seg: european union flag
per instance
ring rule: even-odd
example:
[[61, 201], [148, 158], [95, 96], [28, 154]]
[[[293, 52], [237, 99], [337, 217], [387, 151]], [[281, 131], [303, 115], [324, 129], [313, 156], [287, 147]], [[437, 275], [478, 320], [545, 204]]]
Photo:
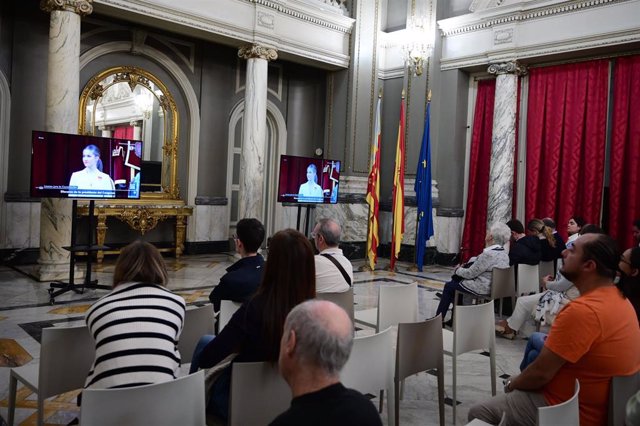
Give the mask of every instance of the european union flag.
[[423, 260], [426, 242], [434, 233], [432, 210], [432, 190], [430, 144], [430, 99], [427, 106], [424, 130], [419, 159], [417, 166], [415, 185], [414, 189], [416, 193], [418, 214], [417, 219], [417, 229], [415, 245], [417, 267], [419, 271], [423, 271]]

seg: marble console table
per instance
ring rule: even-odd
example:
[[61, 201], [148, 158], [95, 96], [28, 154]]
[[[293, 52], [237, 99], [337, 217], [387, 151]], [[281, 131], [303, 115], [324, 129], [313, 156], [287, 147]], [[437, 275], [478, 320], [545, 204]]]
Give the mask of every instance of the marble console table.
[[[111, 204], [96, 201], [94, 214], [96, 222], [97, 246], [103, 246], [105, 241], [108, 228], [106, 224], [107, 217], [113, 217], [125, 223], [131, 228], [139, 232], [143, 235], [157, 226], [159, 222], [171, 218], [175, 218], [174, 246], [172, 248], [158, 249], [164, 252], [174, 252], [177, 259], [183, 254], [186, 231], [186, 218], [193, 214], [193, 207], [184, 205], [182, 201], [172, 201], [154, 202], [154, 204], [132, 204], [119, 202]], [[118, 254], [119, 250], [97, 251], [97, 264], [101, 265], [105, 254]], [[77, 206], [78, 216], [89, 216], [89, 211], [88, 203]]]

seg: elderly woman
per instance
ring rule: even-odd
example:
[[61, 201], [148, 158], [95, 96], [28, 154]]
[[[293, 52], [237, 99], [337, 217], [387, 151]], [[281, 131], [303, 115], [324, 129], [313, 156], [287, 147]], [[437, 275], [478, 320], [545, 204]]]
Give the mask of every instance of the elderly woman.
[[509, 227], [505, 224], [501, 223], [496, 223], [491, 226], [485, 238], [486, 246], [482, 253], [467, 264], [459, 267], [455, 270], [452, 280], [446, 283], [443, 292], [441, 300], [436, 311], [436, 315], [443, 314], [443, 320], [449, 307], [453, 301], [456, 290], [478, 296], [488, 296], [491, 290], [492, 268], [509, 268], [509, 258], [507, 253], [503, 246], [509, 241], [511, 234]]

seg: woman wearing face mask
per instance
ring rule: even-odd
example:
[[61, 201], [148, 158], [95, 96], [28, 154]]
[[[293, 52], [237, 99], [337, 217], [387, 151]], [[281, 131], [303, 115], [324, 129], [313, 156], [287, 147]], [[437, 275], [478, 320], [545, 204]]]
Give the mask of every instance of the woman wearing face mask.
[[618, 267], [620, 271], [620, 278], [617, 284], [616, 284], [625, 297], [627, 297], [633, 305], [640, 323], [640, 247], [635, 247], [626, 250], [621, 256]]
[[82, 160], [85, 168], [72, 174], [69, 184], [69, 195], [75, 197], [101, 198], [104, 197], [113, 197], [115, 192], [114, 182], [109, 175], [102, 172], [103, 168], [102, 161], [100, 158], [100, 149], [95, 145], [88, 145], [83, 149], [82, 156]]

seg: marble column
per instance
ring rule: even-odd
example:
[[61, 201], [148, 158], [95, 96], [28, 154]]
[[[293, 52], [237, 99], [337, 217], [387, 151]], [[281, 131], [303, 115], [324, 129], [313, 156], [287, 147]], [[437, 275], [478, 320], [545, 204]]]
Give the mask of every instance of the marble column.
[[501, 64], [493, 64], [489, 66], [488, 72], [497, 76], [496, 81], [495, 100], [493, 124], [488, 203], [487, 223], [502, 222], [504, 223], [513, 218], [512, 206], [514, 173], [517, 98], [518, 76], [526, 73], [526, 68], [515, 61]]
[[277, 49], [252, 44], [239, 48], [238, 56], [247, 60], [245, 92], [245, 104], [243, 120], [243, 135], [240, 168], [239, 213], [238, 218], [252, 217], [263, 221], [263, 198], [266, 136], [267, 89], [268, 61], [277, 60]]
[[[43, 0], [40, 5], [43, 10], [50, 13], [50, 21], [45, 122], [45, 130], [50, 131], [68, 133], [78, 133], [79, 70], [80, 38], [80, 17], [92, 13], [92, 0]], [[69, 253], [61, 247], [69, 245], [71, 236], [71, 201], [63, 199], [44, 198], [41, 202], [39, 267], [38, 274], [40, 281], [67, 279], [69, 270]]]

